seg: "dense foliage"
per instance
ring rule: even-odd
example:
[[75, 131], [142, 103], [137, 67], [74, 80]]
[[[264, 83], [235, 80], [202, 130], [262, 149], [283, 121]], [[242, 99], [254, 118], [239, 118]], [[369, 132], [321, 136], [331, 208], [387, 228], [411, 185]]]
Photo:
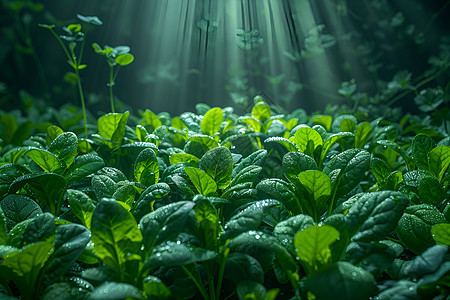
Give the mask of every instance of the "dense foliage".
[[[135, 116], [128, 112], [106, 114], [88, 125], [88, 138], [83, 138], [82, 113], [68, 108], [40, 116], [41, 123], [33, 123], [31, 112], [28, 120], [13, 114], [1, 114], [2, 140], [0, 175], [0, 267], [1, 299], [10, 299], [6, 295], [30, 299], [123, 299], [127, 297], [159, 299], [186, 298], [225, 299], [231, 297], [242, 299], [267, 299], [284, 298], [305, 299], [366, 299], [371, 296], [381, 299], [392, 299], [393, 295], [410, 299], [445, 299], [449, 294], [450, 265], [447, 248], [450, 243], [450, 211], [448, 203], [449, 190], [450, 138], [440, 134], [438, 128], [412, 125], [414, 117], [408, 115], [398, 124], [379, 119], [368, 121], [346, 114], [308, 116], [301, 108], [288, 115], [277, 114], [258, 96], [250, 114], [237, 116], [231, 107], [221, 108], [198, 103], [196, 113], [187, 112], [175, 117], [146, 110]], [[46, 118], [61, 120], [54, 125], [44, 122]]]

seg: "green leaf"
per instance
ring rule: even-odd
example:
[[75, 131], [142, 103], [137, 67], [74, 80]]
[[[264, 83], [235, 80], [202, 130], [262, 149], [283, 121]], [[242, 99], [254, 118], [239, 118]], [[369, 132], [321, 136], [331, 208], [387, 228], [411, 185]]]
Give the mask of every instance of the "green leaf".
[[293, 152], [298, 151], [298, 149], [296, 145], [288, 139], [276, 136], [274, 137], [270, 137], [264, 140], [264, 145], [266, 149], [270, 147], [270, 146], [274, 147], [274, 145], [278, 144], [283, 146], [286, 150], [286, 151]]
[[2, 209], [5, 216], [6, 225], [10, 229], [22, 221], [27, 219], [32, 218], [42, 213], [42, 211], [38, 204], [32, 199], [24, 195], [11, 194], [5, 197], [0, 203]]
[[335, 197], [338, 198], [345, 195], [355, 188], [365, 176], [365, 173], [369, 167], [370, 155], [368, 151], [357, 149], [349, 149], [333, 157], [326, 165], [323, 170], [324, 173], [330, 176], [332, 171], [340, 169], [341, 171], [337, 181], [333, 181], [333, 184], [336, 185], [337, 192]]
[[247, 182], [251, 182], [252, 183], [256, 180], [262, 169], [262, 167], [254, 165], [249, 165], [251, 166], [246, 167], [239, 172], [239, 173], [234, 176], [229, 186], [230, 187]]
[[260, 263], [253, 257], [244, 253], [235, 252], [228, 255], [225, 266], [224, 277], [236, 284], [242, 281], [247, 280], [251, 280], [256, 282], [263, 283], [264, 279], [264, 272], [262, 268]]
[[218, 233], [219, 217], [217, 211], [214, 206], [212, 202], [207, 198], [203, 196], [198, 195], [193, 199], [196, 204], [194, 208], [196, 220], [197, 220], [198, 226], [201, 230], [202, 234], [202, 241], [205, 248], [211, 250], [215, 250], [216, 242]]
[[164, 183], [159, 183], [148, 187], [148, 188], [143, 191], [137, 201], [136, 201], [132, 210], [133, 215], [137, 220], [141, 219], [144, 215], [153, 211], [153, 203], [157, 200], [162, 198], [168, 194], [171, 190], [168, 184]]
[[156, 114], [151, 111], [147, 109], [146, 109], [144, 113], [143, 119], [141, 120], [140, 125], [142, 125], [146, 128], [149, 133], [153, 133], [155, 129], [156, 129], [162, 125], [162, 123], [160, 119], [156, 116]]
[[167, 241], [166, 243], [156, 246], [154, 250], [147, 260], [145, 264], [146, 267], [156, 268], [161, 266], [170, 267], [192, 264], [192, 263], [210, 260], [217, 257], [217, 253], [203, 248], [187, 245], [183, 243], [171, 241]]
[[308, 171], [301, 172], [298, 176], [299, 181], [312, 197], [315, 202], [315, 205], [318, 211], [320, 211], [328, 197], [331, 195], [331, 181], [329, 177], [321, 171], [315, 170], [306, 170]]
[[298, 152], [290, 152], [283, 156], [282, 165], [283, 172], [287, 179], [294, 184], [298, 182], [298, 174], [304, 171], [309, 170], [318, 170], [317, 164], [313, 158], [305, 154]]
[[332, 257], [330, 245], [339, 238], [339, 231], [328, 225], [315, 225], [307, 227], [300, 231], [295, 235], [294, 242], [299, 259], [303, 262], [309, 274], [316, 272], [322, 269], [330, 263]]
[[101, 25], [104, 23], [96, 16], [84, 16], [80, 14], [77, 14], [77, 18], [84, 22], [94, 25]]
[[184, 228], [190, 213], [194, 207], [195, 203], [191, 201], [180, 201], [163, 206], [146, 215], [140, 220], [139, 225], [141, 229], [143, 237], [143, 243], [148, 253], [152, 250], [154, 246], [170, 239], [175, 239]]
[[61, 128], [55, 125], [52, 125], [47, 127], [46, 132], [47, 133], [46, 138], [47, 145], [50, 145], [55, 138], [64, 132]]
[[0, 206], [0, 245], [5, 245], [7, 240], [7, 231], [6, 222], [6, 218], [1, 205]]
[[357, 125], [355, 132], [355, 148], [364, 149], [364, 147], [372, 131], [371, 126], [369, 122], [363, 122]]
[[53, 240], [46, 241], [30, 244], [21, 249], [0, 256], [2, 262], [0, 265], [0, 282], [6, 284], [12, 280], [17, 287], [23, 299], [32, 299], [35, 295], [37, 280], [41, 270], [51, 253], [53, 246]]
[[84, 154], [76, 157], [74, 161], [66, 171], [64, 175], [69, 183], [85, 178], [90, 175], [105, 167], [105, 163], [101, 157], [97, 155], [93, 154]]
[[201, 158], [206, 152], [220, 146], [219, 145], [218, 142], [211, 137], [206, 135], [193, 135], [187, 140], [184, 149], [185, 152], [193, 155], [199, 158]]
[[236, 166], [233, 170], [232, 175], [233, 179], [235, 175], [241, 171], [246, 167], [250, 166], [251, 165], [255, 165], [263, 167], [267, 156], [267, 150], [261, 149], [254, 152], [247, 157], [241, 160]]
[[257, 119], [253, 117], [240, 117], [239, 120], [244, 123], [250, 125], [250, 131], [252, 128], [254, 132], [261, 132], [262, 126], [261, 122]]
[[91, 185], [97, 199], [98, 200], [100, 200], [105, 197], [106, 198], [111, 198], [118, 187], [114, 180], [109, 177], [105, 175], [94, 175], [91, 181]]
[[347, 137], [351, 137], [355, 136], [351, 133], [349, 132], [341, 132], [330, 135], [325, 141], [324, 141], [320, 159], [320, 162], [324, 162], [323, 161], [326, 156], [326, 155], [330, 149], [336, 142], [342, 138]]
[[158, 277], [153, 276], [149, 275], [150, 276], [146, 276], [143, 280], [143, 291], [147, 299], [162, 299], [160, 300], [168, 299], [166, 300], [172, 299], [170, 290], [168, 288]]
[[65, 225], [60, 225], [56, 230], [56, 235], [54, 245], [54, 251], [48, 261], [45, 268], [46, 277], [45, 279], [47, 284], [55, 282], [70, 269], [81, 254], [90, 240], [91, 233], [86, 227], [76, 224], [69, 224]]
[[244, 232], [251, 230], [256, 230], [260, 225], [262, 221], [264, 214], [271, 208], [280, 204], [280, 202], [275, 200], [270, 199], [266, 199], [249, 203], [246, 207], [234, 214], [225, 224], [224, 230], [221, 236], [221, 239], [224, 240], [230, 239]]
[[411, 150], [412, 152], [411, 157], [414, 162], [417, 166], [417, 167], [421, 169], [428, 170], [428, 152], [434, 148], [436, 144], [433, 139], [425, 135], [417, 135], [414, 139], [411, 146]]
[[348, 226], [349, 231], [353, 235], [353, 240], [357, 240], [362, 242], [369, 241], [380, 240], [392, 232], [395, 228], [406, 207], [409, 203], [408, 198], [403, 193], [389, 191], [371, 192], [370, 193], [358, 194], [347, 200], [350, 202], [356, 200], [352, 205], [345, 216]]
[[443, 223], [432, 226], [431, 231], [432, 236], [435, 241], [438, 245], [443, 245], [450, 246], [450, 224], [448, 223]]
[[236, 289], [237, 295], [239, 300], [261, 300], [265, 299], [265, 298], [267, 291], [265, 287], [261, 283], [249, 280], [245, 280], [237, 283]]
[[440, 180], [442, 180], [443, 176], [444, 176], [445, 172], [450, 164], [450, 147], [448, 146], [443, 145], [433, 148], [428, 154], [428, 166], [430, 171]]
[[73, 213], [87, 228], [91, 228], [92, 214], [95, 208], [94, 201], [87, 195], [83, 192], [78, 190], [68, 189], [67, 192], [67, 200], [71, 208]]
[[331, 127], [333, 120], [332, 116], [326, 115], [316, 115], [312, 117], [312, 122], [315, 124], [319, 124], [322, 126], [328, 131], [332, 128]]
[[[322, 145], [323, 143], [322, 137], [320, 135], [317, 131], [309, 127], [304, 126], [299, 128], [298, 129], [295, 133], [293, 140], [299, 149], [299, 151], [308, 155], [312, 156], [313, 151], [317, 147]], [[310, 144], [311, 146], [308, 145]]]
[[213, 136], [220, 131], [220, 127], [224, 119], [223, 116], [223, 112], [221, 108], [217, 107], [210, 109], [204, 116], [201, 122], [200, 126], [203, 133], [210, 136]]
[[[98, 204], [93, 213], [91, 226], [92, 240], [94, 244], [94, 250], [98, 257], [108, 266], [114, 269], [120, 274], [121, 278], [125, 275], [126, 269], [126, 264], [127, 260], [136, 260], [136, 255], [140, 249], [142, 240], [142, 235], [133, 216], [117, 201], [110, 199], [102, 199]], [[136, 274], [129, 274], [130, 276]]]
[[229, 149], [224, 147], [217, 147], [205, 153], [202, 157], [199, 162], [199, 168], [207, 173], [217, 183], [217, 187], [222, 189], [227, 187], [230, 183], [232, 178], [232, 173], [234, 164], [233, 159], [231, 153]]
[[105, 282], [95, 288], [93, 292], [89, 294], [89, 299], [94, 300], [106, 300], [104, 299], [112, 300], [135, 299], [145, 299], [141, 293], [138, 288], [133, 285], [127, 283], [121, 282]]
[[12, 193], [16, 192], [26, 185], [30, 188], [35, 199], [44, 210], [48, 208], [53, 215], [59, 216], [61, 206], [63, 201], [63, 197], [67, 187], [67, 181], [63, 176], [53, 173], [35, 173], [33, 174], [28, 174], [18, 177], [11, 185], [9, 191]]
[[64, 132], [59, 135], [53, 140], [48, 149], [51, 153], [55, 154], [60, 161], [65, 163], [65, 167], [71, 165], [78, 153], [77, 151], [78, 145], [78, 138], [74, 133], [70, 132]]
[[294, 214], [298, 214], [302, 212], [302, 206], [298, 198], [295, 194], [292, 186], [285, 181], [280, 179], [274, 178], [266, 179], [257, 184], [256, 188], [258, 191], [258, 193], [261, 193], [268, 198], [270, 198], [278, 200], [284, 204], [288, 210]]
[[349, 299], [358, 300], [363, 300], [368, 299], [377, 292], [376, 282], [372, 274], [347, 262], [338, 262], [337, 264], [331, 267], [306, 278], [305, 287], [316, 299], [330, 299], [345, 300]]
[[205, 196], [210, 196], [215, 194], [217, 190], [217, 185], [213, 178], [210, 176], [205, 172], [197, 168], [193, 167], [186, 167], [184, 170], [189, 177], [189, 178], [196, 188], [199, 193]]
[[25, 245], [40, 241], [43, 241], [48, 239], [54, 235], [56, 229], [54, 216], [49, 213], [44, 213], [39, 215], [32, 219], [32, 220], [26, 227], [23, 231], [22, 236], [22, 241]]
[[297, 265], [293, 260], [287, 249], [282, 246], [275, 237], [269, 235], [265, 233], [258, 231], [249, 231], [241, 234], [234, 238], [227, 244], [227, 248], [231, 248], [232, 249], [242, 245], [246, 245], [251, 246], [264, 248], [265, 250], [269, 251], [275, 255], [282, 270], [289, 275], [289, 276], [297, 271]]
[[134, 167], [134, 176], [138, 182], [145, 186], [149, 186], [157, 183], [159, 179], [159, 164], [155, 153], [151, 148], [146, 148], [140, 152], [136, 160]]
[[125, 128], [129, 115], [128, 111], [122, 114], [120, 113], [112, 113], [104, 115], [98, 119], [97, 123], [98, 129], [100, 136], [112, 142], [107, 144], [109, 148], [115, 148], [121, 145], [122, 140], [125, 134]]
[[252, 117], [258, 120], [263, 123], [269, 119], [270, 119], [271, 115], [271, 111], [270, 107], [264, 102], [262, 101], [255, 104], [252, 109]]
[[133, 62], [134, 60], [134, 56], [132, 54], [128, 53], [124, 54], [119, 54], [115, 59], [115, 63], [119, 64], [121, 66], [125, 66]]
[[427, 204], [421, 204], [408, 207], [399, 221], [396, 231], [399, 238], [408, 248], [408, 249], [417, 254], [421, 253], [435, 244], [431, 231], [432, 226], [438, 224], [446, 222], [444, 215], [435, 207]]
[[81, 25], [79, 24], [69, 24], [67, 27], [68, 30], [73, 34], [80, 31], [81, 29]]
[[25, 152], [24, 155], [28, 156], [30, 158], [45, 171], [48, 172], [54, 172], [63, 167], [63, 166], [57, 156], [50, 152], [46, 150], [35, 148], [31, 148]]
[[391, 173], [391, 171], [388, 166], [386, 162], [384, 160], [374, 157], [371, 162], [371, 171], [375, 178], [381, 186], [387, 182], [388, 177]]
[[177, 163], [183, 162], [197, 166], [198, 166], [198, 161], [201, 160], [197, 157], [191, 154], [185, 153], [175, 153], [169, 157], [170, 164], [173, 165]]
[[295, 253], [294, 240], [295, 235], [300, 231], [307, 227], [315, 225], [313, 218], [307, 215], [298, 214], [300, 215], [294, 216], [287, 219], [278, 223], [274, 228], [273, 233], [275, 237], [279, 240], [281, 244], [294, 254]]

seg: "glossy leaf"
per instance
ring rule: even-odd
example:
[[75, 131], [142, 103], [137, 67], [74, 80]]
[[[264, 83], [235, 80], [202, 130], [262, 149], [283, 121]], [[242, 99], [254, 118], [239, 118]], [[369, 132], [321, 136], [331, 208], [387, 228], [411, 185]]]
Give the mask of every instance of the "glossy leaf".
[[218, 133], [221, 125], [224, 119], [223, 116], [223, 112], [221, 108], [217, 107], [210, 109], [204, 116], [200, 124], [201, 130], [204, 134], [211, 136], [213, 136], [217, 133]]
[[67, 200], [71, 208], [73, 213], [87, 228], [91, 228], [92, 214], [95, 208], [94, 201], [87, 195], [84, 192], [76, 190], [70, 189], [67, 192]]
[[57, 156], [49, 151], [41, 149], [36, 148], [32, 148], [28, 150], [23, 154], [30, 158], [46, 172], [54, 172], [62, 168], [63, 166]]
[[433, 148], [428, 154], [428, 160], [429, 170], [441, 181], [443, 177], [445, 172], [449, 166], [450, 164], [450, 147], [448, 146], [443, 145]]
[[157, 183], [159, 179], [159, 164], [155, 152], [151, 149], [148, 148], [141, 151], [136, 159], [134, 167], [134, 176], [138, 182], [145, 186], [149, 186]]
[[233, 159], [231, 153], [229, 149], [224, 147], [217, 147], [205, 153], [202, 157], [199, 162], [199, 168], [207, 173], [217, 183], [217, 187], [222, 189], [227, 187], [230, 183], [232, 178], [232, 173], [234, 164]]
[[435, 241], [438, 245], [443, 245], [450, 246], [450, 224], [448, 223], [443, 223], [432, 226], [431, 231], [432, 236]]
[[217, 190], [217, 185], [214, 179], [205, 172], [197, 168], [191, 167], [186, 167], [184, 170], [189, 177], [189, 178], [196, 188], [199, 193], [205, 196], [210, 196], [215, 194]]
[[18, 223], [22, 221], [27, 219], [32, 218], [41, 213], [42, 211], [38, 204], [32, 199], [24, 195], [11, 194], [5, 197], [0, 203], [2, 209], [4, 214], [7, 227], [10, 229]]
[[76, 157], [74, 161], [66, 171], [64, 175], [69, 183], [78, 180], [82, 179], [96, 172], [105, 166], [105, 163], [101, 157], [93, 154], [84, 154]]
[[[306, 154], [311, 155], [315, 148], [320, 145], [320, 147], [323, 143], [322, 137], [320, 135], [317, 131], [309, 127], [300, 127], [295, 133], [293, 140], [299, 149], [299, 151]], [[311, 143], [311, 146], [308, 145], [308, 143]]]
[[112, 113], [104, 115], [98, 119], [97, 123], [98, 129], [100, 136], [112, 142], [112, 144], [107, 144], [111, 148], [115, 148], [121, 145], [122, 140], [125, 134], [125, 128], [129, 115], [128, 111], [122, 114], [120, 113]]

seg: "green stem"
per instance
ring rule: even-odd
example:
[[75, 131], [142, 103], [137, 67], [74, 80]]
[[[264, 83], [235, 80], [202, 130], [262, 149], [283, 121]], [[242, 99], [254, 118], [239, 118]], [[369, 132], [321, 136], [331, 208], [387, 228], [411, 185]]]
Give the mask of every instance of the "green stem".
[[441, 69], [437, 72], [431, 76], [426, 78], [418, 83], [418, 84], [414, 86], [414, 87], [403, 92], [391, 100], [387, 105], [390, 106], [397, 102], [399, 100], [413, 91], [417, 91], [419, 88], [435, 79], [441, 75], [448, 67], [448, 65], [445, 66], [445, 67]]
[[81, 79], [79, 73], [78, 66], [75, 70], [76, 72], [77, 80], [77, 84], [81, 102], [83, 115], [84, 125], [84, 130], [86, 140], [88, 138], [87, 129], [87, 121], [85, 103], [84, 96], [82, 87], [81, 83]]
[[61, 39], [52, 28], [49, 28], [49, 29], [53, 35], [55, 37], [62, 48], [69, 61], [73, 60], [72, 59], [67, 48], [64, 44]]
[[113, 74], [113, 66], [110, 66], [110, 77], [109, 84], [110, 100], [111, 112], [114, 113], [115, 113], [114, 101], [113, 92], [114, 77]]
[[227, 249], [225, 249], [223, 253], [220, 261], [218, 278], [217, 283], [216, 296], [216, 300], [219, 300], [220, 298], [221, 287], [222, 285], [225, 267], [225, 263], [230, 250], [228, 247]]
[[181, 265], [181, 267], [188, 276], [192, 279], [194, 283], [197, 287], [200, 292], [205, 300], [209, 300], [207, 293], [205, 289], [201, 283], [199, 283], [199, 282], [191, 272], [183, 265]]

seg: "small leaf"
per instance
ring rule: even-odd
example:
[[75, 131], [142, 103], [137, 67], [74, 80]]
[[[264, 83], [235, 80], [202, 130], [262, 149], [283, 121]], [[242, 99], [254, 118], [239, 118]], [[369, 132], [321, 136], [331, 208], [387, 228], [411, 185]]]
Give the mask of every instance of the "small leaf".
[[128, 53], [124, 54], [122, 54], [118, 55], [115, 59], [115, 63], [119, 64], [121, 66], [125, 66], [133, 62], [134, 60], [134, 56], [132, 54]]
[[200, 125], [202, 133], [212, 136], [219, 132], [221, 124], [222, 124], [224, 118], [223, 117], [223, 112], [221, 108], [217, 107], [210, 109], [204, 116]]
[[89, 23], [95, 25], [101, 25], [104, 23], [96, 16], [84, 16], [80, 14], [77, 14], [77, 18], [84, 22]]
[[435, 225], [431, 228], [431, 233], [433, 238], [438, 245], [443, 245], [450, 246], [450, 224], [448, 223], [443, 223]]
[[193, 167], [186, 167], [184, 170], [189, 177], [189, 178], [196, 188], [199, 193], [205, 196], [210, 196], [215, 194], [217, 190], [217, 185], [213, 178], [210, 176], [205, 172], [197, 168]]
[[[309, 127], [303, 126], [305, 127], [300, 127], [295, 133], [293, 140], [299, 149], [300, 152], [307, 154], [311, 156], [315, 148], [320, 145], [320, 147], [323, 143], [322, 137], [320, 135], [317, 131]], [[312, 149], [308, 148], [308, 144], [311, 140]]]
[[69, 24], [67, 27], [68, 30], [73, 34], [80, 31], [81, 29], [81, 25], [79, 24]]
[[442, 145], [434, 148], [428, 153], [428, 162], [429, 170], [441, 181], [446, 171], [450, 164], [450, 147], [448, 146]]
[[255, 104], [252, 109], [252, 117], [258, 120], [263, 123], [269, 119], [270, 119], [271, 115], [271, 110], [270, 108], [265, 102], [261, 101]]

